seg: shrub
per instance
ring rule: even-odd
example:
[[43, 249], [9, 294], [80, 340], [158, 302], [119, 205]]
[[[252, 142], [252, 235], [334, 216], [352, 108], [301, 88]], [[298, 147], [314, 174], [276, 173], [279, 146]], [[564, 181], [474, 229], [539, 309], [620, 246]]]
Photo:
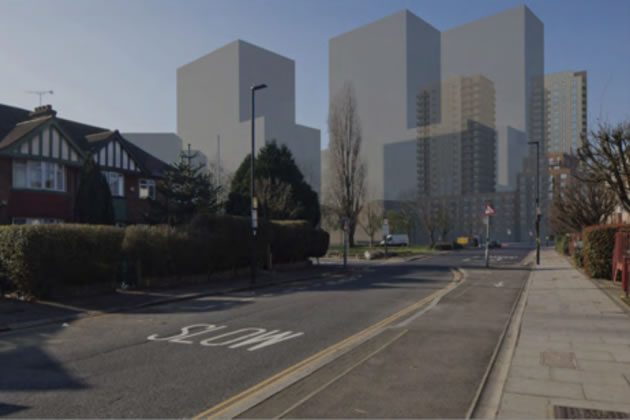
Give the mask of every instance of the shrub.
[[48, 296], [54, 291], [96, 284], [115, 286], [115, 276], [119, 266], [124, 230], [115, 227], [94, 225], [60, 224], [54, 225], [8, 226], [0, 228], [0, 259], [4, 275], [19, 293], [41, 297]]
[[615, 233], [621, 229], [628, 229], [627, 225], [596, 225], [585, 228], [582, 235], [584, 243], [582, 251], [583, 263], [585, 271], [589, 276], [596, 278], [602, 278], [611, 279], [612, 257], [614, 249], [615, 239]]
[[330, 241], [330, 237], [329, 233], [320, 228], [311, 230], [311, 235], [309, 256], [319, 258], [324, 256], [327, 252], [329, 245]]
[[434, 245], [434, 249], [439, 250], [452, 250], [453, 248], [453, 244], [450, 242], [439, 242]]
[[195, 240], [187, 231], [164, 225], [151, 226], [143, 225], [135, 225], [126, 228], [123, 244], [123, 251], [131, 266], [139, 270], [141, 276], [153, 277], [197, 274], [206, 272], [207, 263], [204, 257], [198, 254], [203, 244]]
[[556, 251], [562, 255], [568, 255], [569, 251], [569, 246], [571, 239], [570, 235], [566, 234], [567, 235], [559, 235], [559, 236], [555, 238], [555, 245]]
[[583, 258], [582, 249], [576, 247], [573, 254], [572, 259], [574, 264], [578, 267], [583, 267]]
[[313, 229], [309, 223], [305, 221], [271, 221], [271, 228], [272, 235], [271, 244], [271, 251], [274, 264], [279, 263], [297, 262], [306, 260], [309, 256], [310, 247], [314, 238], [311, 233]]

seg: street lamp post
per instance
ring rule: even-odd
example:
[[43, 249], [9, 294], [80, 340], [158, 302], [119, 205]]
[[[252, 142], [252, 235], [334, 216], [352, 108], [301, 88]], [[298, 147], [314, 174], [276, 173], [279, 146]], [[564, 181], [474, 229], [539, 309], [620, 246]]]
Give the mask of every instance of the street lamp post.
[[536, 196], [535, 200], [536, 204], [536, 217], [535, 221], [536, 237], [536, 264], [540, 266], [540, 221], [541, 213], [540, 209], [539, 192], [539, 176], [540, 172], [539, 168], [540, 162], [540, 145], [539, 141], [531, 141], [527, 143], [531, 145], [536, 145]]
[[254, 288], [256, 281], [256, 241], [257, 219], [257, 200], [255, 194], [254, 172], [255, 168], [254, 160], [255, 158], [255, 91], [266, 88], [267, 84], [258, 84], [260, 85], [255, 85], [250, 88], [251, 92], [251, 148], [250, 171], [250, 184], [251, 206], [251, 235], [250, 256], [251, 260], [250, 264], [251, 278], [251, 287]]

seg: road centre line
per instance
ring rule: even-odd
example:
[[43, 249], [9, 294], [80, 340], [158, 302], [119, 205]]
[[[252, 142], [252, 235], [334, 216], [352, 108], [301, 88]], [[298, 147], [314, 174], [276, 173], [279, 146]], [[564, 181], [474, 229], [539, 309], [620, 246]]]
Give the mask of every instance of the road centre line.
[[204, 411], [193, 417], [193, 419], [208, 418], [216, 418], [222, 414], [249, 400], [273, 386], [277, 385], [291, 377], [294, 376], [324, 359], [349, 347], [364, 337], [388, 326], [397, 320], [410, 313], [420, 308], [443, 294], [447, 293], [455, 287], [458, 283], [458, 279], [455, 275], [453, 280], [446, 286], [426, 297], [361, 331], [305, 359], [245, 390]]

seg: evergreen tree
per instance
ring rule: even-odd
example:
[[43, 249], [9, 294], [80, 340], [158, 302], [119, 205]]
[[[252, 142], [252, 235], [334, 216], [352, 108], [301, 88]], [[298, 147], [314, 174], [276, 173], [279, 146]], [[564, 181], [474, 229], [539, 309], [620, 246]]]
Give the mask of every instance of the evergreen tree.
[[[320, 222], [320, 213], [319, 202], [317, 194], [304, 179], [303, 175], [297, 166], [289, 149], [284, 145], [278, 146], [274, 140], [264, 146], [259, 152], [255, 160], [255, 175], [258, 199], [260, 216], [265, 218], [286, 219], [302, 219], [310, 221], [314, 226]], [[230, 214], [248, 216], [250, 212], [250, 179], [251, 155], [247, 155], [237, 170], [232, 180], [230, 193], [226, 207], [226, 211]], [[279, 193], [290, 196], [279, 200]], [[269, 214], [264, 214], [265, 210]]]
[[190, 157], [182, 155], [181, 161], [165, 171], [164, 178], [158, 181], [157, 186], [158, 199], [153, 202], [156, 209], [154, 216], [157, 222], [167, 223], [171, 225], [178, 225], [187, 223], [197, 214], [215, 214], [219, 206], [217, 201], [218, 189], [214, 184], [210, 174], [205, 172], [203, 164], [191, 164], [189, 160], [195, 156]]
[[76, 194], [75, 203], [75, 220], [80, 223], [111, 225], [115, 223], [112, 198], [109, 186], [98, 166], [93, 160], [92, 155], [88, 155], [79, 174], [79, 186]]

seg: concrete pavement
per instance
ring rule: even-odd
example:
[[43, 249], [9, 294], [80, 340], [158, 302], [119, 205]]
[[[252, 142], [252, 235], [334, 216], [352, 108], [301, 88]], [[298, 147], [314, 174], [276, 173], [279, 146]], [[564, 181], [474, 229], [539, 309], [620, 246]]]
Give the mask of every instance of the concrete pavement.
[[541, 256], [541, 264], [532, 272], [520, 333], [503, 392], [497, 418], [551, 418], [568, 417], [575, 418], [601, 416], [603, 413], [576, 411], [571, 408], [583, 408], [630, 413], [630, 316], [593, 282], [571, 266], [567, 259], [551, 249], [544, 249]]

